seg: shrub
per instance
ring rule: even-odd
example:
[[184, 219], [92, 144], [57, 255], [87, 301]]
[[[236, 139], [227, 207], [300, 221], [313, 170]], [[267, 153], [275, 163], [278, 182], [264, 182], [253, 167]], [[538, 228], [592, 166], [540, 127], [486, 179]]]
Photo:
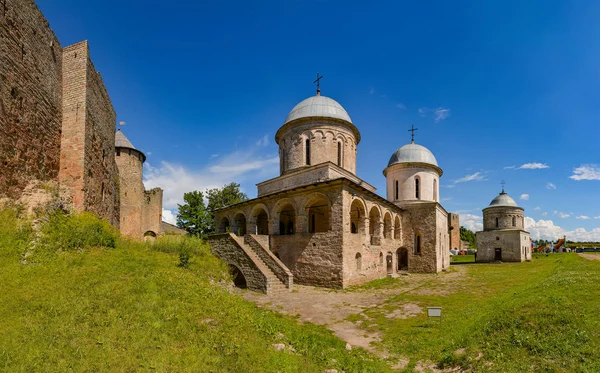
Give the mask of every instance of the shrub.
[[19, 257], [26, 251], [32, 240], [33, 236], [33, 232], [31, 222], [21, 216], [21, 210], [14, 208], [8, 208], [0, 211], [0, 257]]
[[75, 214], [67, 214], [59, 210], [51, 214], [47, 222], [42, 225], [40, 243], [41, 247], [53, 251], [61, 250], [66, 251], [77, 249], [83, 249], [93, 247], [104, 247], [115, 248], [117, 240], [119, 235], [118, 231], [107, 222], [101, 219], [92, 213], [86, 212]]

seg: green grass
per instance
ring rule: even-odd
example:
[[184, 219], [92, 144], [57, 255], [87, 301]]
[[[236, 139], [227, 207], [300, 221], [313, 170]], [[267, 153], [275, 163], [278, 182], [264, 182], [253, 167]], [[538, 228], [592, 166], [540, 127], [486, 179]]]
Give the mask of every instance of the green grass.
[[[230, 280], [226, 265], [210, 254], [208, 247], [203, 241], [169, 237], [153, 246], [116, 239], [113, 248], [95, 247], [92, 236], [100, 243], [112, 234], [90, 216], [62, 217], [41, 227], [42, 236], [35, 239], [28, 223], [12, 211], [2, 211], [0, 215], [0, 360], [0, 371], [21, 372], [45, 371], [110, 372], [156, 371], [227, 372], [319, 372], [329, 368], [353, 372], [389, 372], [386, 363], [361, 349], [345, 350], [345, 344], [324, 327], [300, 323], [293, 318], [258, 308], [229, 290]], [[94, 232], [78, 241], [66, 230], [74, 230], [84, 235], [87, 228]], [[179, 266], [182, 251], [191, 255], [187, 267]], [[270, 346], [275, 343], [282, 343], [290, 347], [284, 351], [276, 351]], [[78, 248], [72, 242], [78, 242], [87, 249]], [[60, 245], [50, 237], [61, 237]]]
[[[369, 329], [382, 333], [382, 346], [391, 352], [408, 357], [412, 361], [406, 371], [411, 371], [418, 360], [433, 361], [440, 367], [453, 367], [458, 366], [480, 372], [516, 372], [531, 371], [562, 372], [600, 372], [600, 364], [600, 261], [588, 261], [572, 253], [535, 256], [531, 263], [481, 264], [463, 267], [466, 272], [465, 278], [455, 283], [453, 288], [444, 287], [444, 274], [437, 275], [417, 290], [445, 290], [446, 294], [434, 295], [430, 292], [413, 291], [389, 299], [383, 309], [375, 308], [367, 311]], [[405, 303], [413, 303], [422, 307], [441, 306], [443, 310], [443, 322], [440, 328], [438, 319], [428, 320], [424, 312], [418, 317], [391, 320], [384, 315]], [[455, 353], [464, 348], [465, 353]]]
[[475, 255], [473, 254], [469, 254], [471, 255], [455, 255], [451, 257], [451, 263], [475, 263]]

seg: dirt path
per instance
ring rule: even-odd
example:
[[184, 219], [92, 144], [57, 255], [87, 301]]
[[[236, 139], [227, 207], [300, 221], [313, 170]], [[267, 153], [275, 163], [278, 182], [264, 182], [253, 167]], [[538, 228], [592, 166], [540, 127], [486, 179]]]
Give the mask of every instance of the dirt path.
[[596, 254], [582, 253], [578, 253], [578, 255], [586, 259], [591, 260], [600, 260], [600, 254]]
[[[456, 266], [454, 271], [437, 275], [425, 274], [413, 274], [398, 277], [395, 283], [382, 289], [372, 290], [335, 290], [295, 285], [292, 292], [269, 295], [265, 295], [247, 291], [242, 292], [244, 298], [261, 306], [283, 313], [299, 316], [300, 320], [324, 325], [334, 332], [337, 336], [351, 345], [364, 348], [382, 357], [388, 357], [388, 353], [372, 343], [381, 341], [378, 332], [368, 332], [361, 328], [361, 322], [356, 323], [346, 320], [349, 316], [364, 313], [367, 309], [380, 308], [389, 299], [400, 294], [408, 292], [446, 294], [453, 291], [460, 283], [464, 276], [465, 266]], [[402, 318], [415, 317], [424, 311], [419, 305], [401, 304], [397, 309], [388, 312], [387, 318]]]

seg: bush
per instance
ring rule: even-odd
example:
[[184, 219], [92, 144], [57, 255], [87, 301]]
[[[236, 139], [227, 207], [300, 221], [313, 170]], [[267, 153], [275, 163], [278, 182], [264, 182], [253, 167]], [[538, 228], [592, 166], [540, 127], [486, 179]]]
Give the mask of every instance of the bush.
[[56, 251], [60, 250], [65, 251], [95, 247], [104, 247], [115, 248], [119, 235], [118, 231], [107, 222], [101, 219], [92, 213], [86, 212], [69, 215], [59, 210], [52, 213], [47, 221], [42, 225], [41, 230], [42, 235], [40, 239], [40, 245], [45, 249], [52, 251]]
[[19, 257], [24, 254], [30, 244], [33, 237], [33, 231], [30, 221], [22, 217], [19, 209], [13, 208], [8, 208], [0, 211], [0, 257]]

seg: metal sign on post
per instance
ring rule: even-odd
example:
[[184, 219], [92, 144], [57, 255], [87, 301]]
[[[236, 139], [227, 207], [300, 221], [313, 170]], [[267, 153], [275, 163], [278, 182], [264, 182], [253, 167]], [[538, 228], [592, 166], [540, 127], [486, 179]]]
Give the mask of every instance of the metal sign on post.
[[427, 307], [428, 318], [429, 317], [439, 317], [440, 321], [440, 328], [442, 324], [442, 308], [440, 307]]

